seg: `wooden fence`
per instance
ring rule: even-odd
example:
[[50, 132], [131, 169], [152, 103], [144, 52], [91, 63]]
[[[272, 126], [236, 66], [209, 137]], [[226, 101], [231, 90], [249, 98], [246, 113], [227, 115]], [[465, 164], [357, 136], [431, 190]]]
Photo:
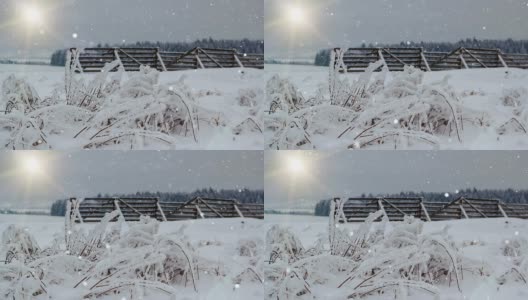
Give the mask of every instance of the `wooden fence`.
[[186, 52], [162, 52], [157, 48], [91, 48], [81, 49], [71, 48], [69, 54], [73, 64], [78, 56], [78, 68], [84, 72], [100, 72], [106, 64], [118, 60], [126, 71], [138, 71], [141, 65], [146, 65], [161, 71], [173, 71], [195, 69], [218, 68], [237, 68], [242, 67], [264, 69], [264, 54], [242, 54], [233, 49], [218, 49], [196, 48]]
[[141, 216], [147, 216], [162, 221], [173, 221], [193, 219], [218, 218], [232, 218], [243, 217], [264, 219], [264, 204], [245, 204], [239, 203], [235, 200], [216, 199], [196, 197], [184, 203], [178, 202], [160, 202], [158, 198], [86, 198], [81, 201], [75, 198], [70, 199], [72, 209], [71, 212], [79, 215], [73, 216], [79, 222], [99, 222], [106, 214], [116, 210], [124, 217], [126, 221], [139, 221]]
[[[413, 66], [425, 71], [437, 71], [459, 69], [508, 67], [517, 68], [528, 69], [528, 54], [511, 54], [503, 53], [498, 49], [489, 49], [459, 48], [450, 52], [426, 52], [421, 48], [349, 48], [344, 51], [342, 72], [362, 72], [372, 63], [383, 60], [390, 71], [403, 71], [405, 66]], [[337, 48], [330, 54], [335, 56], [343, 50]]]
[[202, 198], [198, 197], [183, 203], [171, 202], [162, 203], [161, 205], [167, 220], [172, 221], [189, 219], [212, 218], [230, 218], [245, 217], [263, 219], [264, 217], [264, 205], [260, 204], [241, 204], [234, 200], [218, 199]]
[[335, 198], [333, 204], [336, 208], [336, 212], [342, 213], [341, 220], [344, 218], [347, 222], [361, 222], [367, 218], [370, 214], [382, 209], [390, 221], [402, 221], [405, 216], [412, 216], [427, 221], [437, 221], [457, 219], [482, 218], [489, 218], [510, 217], [528, 219], [528, 204], [507, 204], [495, 199], [480, 199], [461, 197], [449, 202], [426, 202], [421, 198], [352, 198], [346, 199], [343, 204], [341, 198]]

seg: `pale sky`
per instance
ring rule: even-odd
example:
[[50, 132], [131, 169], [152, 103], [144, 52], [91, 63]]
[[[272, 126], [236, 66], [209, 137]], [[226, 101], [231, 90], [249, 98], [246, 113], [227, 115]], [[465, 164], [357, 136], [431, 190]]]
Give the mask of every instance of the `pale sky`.
[[[299, 56], [313, 57], [317, 50], [325, 48], [359, 46], [363, 43], [389, 43], [405, 41], [457, 41], [462, 38], [517, 39], [528, 39], [528, 0], [360, 0], [265, 0], [265, 52], [267, 58], [295, 58]], [[296, 13], [290, 13], [293, 10], [304, 16], [301, 21], [292, 21], [292, 14], [295, 20]]]
[[[0, 0], [0, 57], [46, 56], [56, 49], [77, 46], [86, 47], [99, 42], [120, 43], [124, 40], [129, 42], [144, 41], [192, 41], [203, 38], [234, 39], [246, 38], [255, 39], [263, 39], [263, 0]], [[36, 24], [31, 24], [25, 16], [33, 11], [36, 6], [38, 11], [32, 18], [41, 20]], [[78, 39], [72, 38], [75, 32]]]
[[[62, 198], [95, 196], [99, 193], [134, 193], [138, 191], [183, 192], [191, 192], [198, 188], [212, 187], [216, 189], [263, 189], [263, 151], [80, 151], [76, 152], [40, 151], [0, 151], [0, 207], [29, 208], [48, 207], [52, 201]], [[26, 164], [34, 160], [39, 164], [36, 170]]]
[[[511, 188], [516, 189], [528, 189], [528, 152], [518, 151], [342, 151], [338, 152], [326, 151], [265, 151], [265, 208], [308, 208], [322, 199], [344, 196], [357, 197], [364, 193], [380, 194], [389, 193], [397, 193], [402, 191], [454, 193], [458, 189], [472, 188], [491, 189]], [[290, 165], [292, 161], [300, 162], [299, 165]]]

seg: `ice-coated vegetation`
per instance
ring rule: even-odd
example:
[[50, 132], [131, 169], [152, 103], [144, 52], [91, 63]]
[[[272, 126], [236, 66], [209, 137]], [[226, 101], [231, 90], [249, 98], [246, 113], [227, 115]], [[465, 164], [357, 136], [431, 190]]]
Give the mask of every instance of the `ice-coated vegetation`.
[[[492, 83], [497, 91], [491, 94], [472, 87], [487, 84], [477, 79], [462, 83], [468, 88], [460, 89], [452, 77], [453, 72], [468, 73], [460, 70], [437, 73], [444, 77], [439, 80], [426, 80], [425, 76], [436, 76], [435, 72], [427, 73], [408, 65], [403, 72], [389, 72], [383, 60], [373, 63], [360, 75], [342, 73], [342, 55], [337, 54], [331, 63], [326, 83], [317, 82], [315, 91], [311, 73], [303, 73], [304, 81], [286, 71], [269, 77], [266, 88], [269, 114], [265, 116], [265, 132], [267, 148], [276, 149], [322, 149], [326, 148], [357, 149], [371, 148], [396, 149], [481, 148], [495, 148], [497, 143], [510, 148], [526, 148], [528, 137], [528, 94], [525, 87], [514, 84], [509, 88], [498, 82]], [[516, 82], [527, 77], [523, 70], [473, 70], [467, 71], [502, 75], [501, 82]]]
[[[449, 225], [443, 222], [430, 224], [443, 224], [435, 230], [425, 230], [425, 222], [409, 217], [402, 222], [389, 222], [382, 210], [372, 214], [361, 224], [339, 223], [340, 209], [338, 205], [332, 211], [326, 234], [319, 234], [312, 244], [303, 244], [301, 237], [314, 230], [314, 225], [305, 222], [300, 235], [282, 224], [271, 225], [266, 238], [266, 250], [269, 260], [265, 268], [267, 299], [476, 299], [482, 295], [497, 295], [501, 292], [517, 297], [522, 297], [523, 293], [517, 291], [526, 288], [527, 265], [526, 254], [527, 240], [516, 231], [511, 239], [500, 241], [492, 246], [475, 238], [481, 235], [472, 226], [468, 232], [473, 231], [473, 239], [460, 241], [455, 238]], [[491, 253], [496, 253], [498, 257], [491, 260]], [[506, 227], [511, 226], [506, 219]], [[489, 226], [497, 226], [497, 221]], [[490, 250], [479, 249], [485, 246]]]
[[[261, 71], [248, 69], [212, 70], [162, 73], [143, 65], [139, 72], [125, 72], [119, 60], [107, 64], [99, 74], [81, 74], [77, 63], [78, 55], [67, 62], [63, 82], [53, 84], [51, 91], [39, 92], [51, 88], [38, 81], [28, 80], [26, 73], [8, 75], [1, 81], [0, 106], [3, 112], [0, 116], [0, 142], [5, 148], [18, 150], [29, 149], [184, 149], [194, 148], [199, 149], [262, 148], [262, 131], [263, 91], [256, 83]], [[197, 79], [203, 86], [188, 82], [189, 73]], [[218, 78], [220, 91], [209, 83]], [[43, 73], [41, 78], [45, 83], [47, 74]]]
[[[75, 221], [75, 207], [69, 207], [66, 219], [64, 233], [56, 233], [50, 247], [40, 247], [29, 229], [14, 225], [8, 226], [3, 233], [0, 254], [5, 256], [5, 261], [0, 266], [0, 298], [5, 299], [181, 299], [197, 299], [212, 293], [219, 297], [229, 297], [243, 286], [247, 287], [242, 295], [262, 298], [262, 287], [263, 241], [257, 235], [241, 238], [236, 241], [222, 241], [206, 234], [199, 235], [209, 237], [198, 242], [192, 240], [187, 233], [189, 230], [188, 226], [173, 226], [173, 231], [169, 233], [160, 232], [160, 222], [143, 216], [139, 222], [125, 222], [117, 211], [107, 214], [102, 221], [88, 229]], [[233, 257], [221, 257], [222, 248], [232, 248]], [[219, 257], [215, 258], [207, 247], [212, 247]]]

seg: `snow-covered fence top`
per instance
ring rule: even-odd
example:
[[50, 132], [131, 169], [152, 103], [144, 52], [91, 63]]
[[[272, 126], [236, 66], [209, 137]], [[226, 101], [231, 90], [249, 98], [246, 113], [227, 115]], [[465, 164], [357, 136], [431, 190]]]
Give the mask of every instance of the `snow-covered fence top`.
[[[451, 52], [426, 52], [421, 48], [348, 48], [343, 55], [343, 62], [347, 72], [362, 72], [372, 63], [382, 60], [390, 71], [403, 71], [405, 66], [410, 65], [425, 71], [435, 71], [459, 69], [510, 67], [528, 69], [528, 55], [520, 54], [511, 54], [503, 53], [498, 49], [459, 48]], [[331, 55], [336, 55], [342, 49], [336, 48]]]
[[234, 200], [214, 199], [197, 197], [185, 202], [160, 202], [158, 198], [87, 198], [80, 200], [76, 198], [70, 198], [73, 217], [79, 222], [99, 222], [106, 214], [117, 210], [124, 217], [126, 221], [139, 221], [141, 216], [147, 216], [160, 221], [171, 221], [206, 218], [224, 218], [241, 217], [258, 218], [262, 219], [264, 216], [264, 206], [261, 204], [242, 204]]
[[[146, 65], [161, 71], [172, 71], [194, 69], [243, 67], [264, 69], [264, 59], [263, 54], [255, 54], [239, 53], [233, 49], [217, 49], [195, 48], [186, 52], [160, 52], [158, 48], [87, 48], [83, 49], [71, 48], [69, 54], [72, 57], [71, 62], [78, 62], [80, 68], [84, 72], [100, 72], [103, 67], [108, 63], [118, 60], [126, 71], [138, 71], [141, 65]], [[75, 59], [78, 54], [78, 60]]]
[[528, 204], [507, 204], [495, 199], [480, 199], [460, 197], [450, 202], [427, 202], [422, 198], [382, 198], [349, 198], [343, 201], [339, 198], [334, 198], [334, 213], [338, 214], [342, 221], [353, 222], [362, 222], [372, 213], [382, 210], [389, 220], [394, 221], [399, 221], [403, 220], [405, 216], [412, 216], [427, 221], [434, 221], [469, 218], [486, 218], [509, 217], [528, 219]]

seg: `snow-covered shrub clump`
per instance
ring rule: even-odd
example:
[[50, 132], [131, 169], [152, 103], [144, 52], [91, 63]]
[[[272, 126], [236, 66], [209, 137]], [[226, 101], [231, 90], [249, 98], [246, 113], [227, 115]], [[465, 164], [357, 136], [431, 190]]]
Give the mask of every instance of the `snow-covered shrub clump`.
[[388, 294], [391, 299], [404, 299], [409, 294], [420, 295], [424, 293], [432, 295], [439, 293], [438, 285], [454, 285], [460, 292], [462, 276], [462, 264], [467, 262], [460, 254], [454, 242], [450, 240], [446, 230], [428, 234], [423, 233], [423, 222], [410, 217], [399, 223], [390, 223], [386, 218], [380, 223], [373, 222], [383, 216], [383, 211], [371, 215], [354, 233], [336, 223], [331, 216], [329, 235], [321, 238], [313, 246], [306, 250], [297, 237], [287, 229], [275, 225], [267, 233], [267, 249], [270, 259], [265, 271], [268, 282], [266, 292], [269, 299], [357, 299], [375, 295]]
[[[0, 99], [0, 105], [5, 106], [5, 114], [0, 115], [0, 138], [5, 140], [4, 146], [11, 149], [54, 149], [68, 147], [88, 149], [103, 149], [107, 148], [128, 149], [171, 149], [177, 147], [199, 147], [210, 144], [213, 137], [215, 141], [252, 140], [262, 133], [260, 121], [263, 113], [263, 92], [259, 88], [242, 86], [237, 90], [239, 95], [222, 96], [221, 94], [200, 90], [186, 82], [186, 75], [180, 76], [178, 72], [167, 72], [179, 76], [170, 82], [162, 81], [160, 72], [147, 66], [140, 66], [139, 72], [125, 72], [119, 59], [107, 64], [98, 74], [83, 74], [78, 64], [78, 54], [66, 63], [64, 84], [56, 85], [49, 96], [41, 99], [34, 88], [35, 84], [14, 76], [9, 76], [3, 81]], [[229, 101], [230, 108], [218, 104]], [[238, 78], [240, 84], [249, 80]], [[216, 103], [207, 98], [216, 97]], [[234, 88], [227, 84], [226, 89]]]
[[[231, 260], [237, 263], [233, 265], [206, 258], [200, 254], [201, 243], [193, 244], [185, 233], [185, 226], [170, 234], [160, 232], [160, 224], [157, 220], [142, 216], [138, 222], [125, 222], [119, 211], [108, 213], [99, 223], [87, 230], [85, 226], [76, 223], [77, 208], [69, 206], [66, 216], [64, 233], [57, 235], [50, 248], [41, 248], [28, 231], [12, 225], [2, 234], [2, 244], [0, 254], [6, 254], [7, 258], [0, 266], [0, 298], [4, 299], [175, 299], [181, 295], [185, 299], [196, 299], [202, 296], [201, 289], [213, 286], [227, 285], [231, 287], [242, 284], [259, 286], [263, 283], [261, 270], [264, 259], [261, 250], [263, 242], [259, 239], [241, 239], [238, 243], [237, 257]], [[214, 242], [203, 240], [204, 244], [210, 245]]]
[[[460, 99], [475, 97], [475, 94], [455, 89], [449, 75], [438, 81], [425, 81], [425, 71], [407, 65], [402, 72], [389, 72], [383, 60], [371, 64], [366, 70], [353, 80], [342, 74], [342, 63], [338, 54], [336, 59], [332, 61], [327, 83], [319, 87], [313, 95], [308, 95], [299, 87], [304, 85], [276, 75], [268, 80], [266, 89], [269, 114], [265, 115], [265, 131], [267, 146], [273, 149], [301, 149], [346, 148], [350, 149], [369, 148], [398, 149], [415, 148], [438, 149], [446, 146], [462, 148], [470, 140], [475, 138], [475, 131], [486, 133], [486, 141], [500, 140], [503, 135], [523, 135], [526, 140], [528, 118], [526, 93], [525, 89], [506, 90], [502, 99], [493, 104], [499, 108], [493, 110], [479, 111], [481, 106], [475, 103], [467, 104]], [[505, 106], [512, 109], [501, 109]]]
[[498, 278], [503, 285], [507, 280], [518, 281], [528, 285], [528, 240], [525, 238], [517, 235], [510, 239], [505, 240], [501, 249], [502, 254], [507, 258], [507, 268], [504, 274]]
[[24, 229], [13, 225], [10, 225], [2, 235], [2, 248], [2, 252], [6, 253], [5, 263], [11, 262], [14, 259], [24, 262], [30, 260], [35, 256], [39, 254], [40, 249], [36, 241], [33, 236]]
[[512, 110], [512, 116], [510, 120], [500, 127], [499, 134], [506, 134], [510, 132], [515, 132], [523, 134], [528, 134], [528, 90], [524, 87], [519, 87], [517, 88], [506, 89], [503, 91], [503, 95], [501, 99], [503, 105], [508, 109]]
[[6, 105], [5, 109], [6, 113], [16, 110], [23, 112], [31, 111], [40, 103], [40, 98], [34, 88], [29, 85], [26, 81], [15, 77], [14, 75], [10, 75], [2, 84], [2, 93], [3, 101]]

